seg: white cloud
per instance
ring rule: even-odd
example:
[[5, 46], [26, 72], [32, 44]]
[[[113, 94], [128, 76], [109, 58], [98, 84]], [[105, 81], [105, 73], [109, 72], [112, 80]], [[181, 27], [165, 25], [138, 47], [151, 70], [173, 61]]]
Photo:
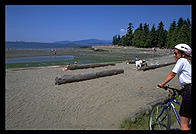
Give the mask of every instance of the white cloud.
[[124, 35], [124, 33], [125, 35], [127, 31], [125, 30], [127, 29], [122, 28], [120, 30], [120, 34]]

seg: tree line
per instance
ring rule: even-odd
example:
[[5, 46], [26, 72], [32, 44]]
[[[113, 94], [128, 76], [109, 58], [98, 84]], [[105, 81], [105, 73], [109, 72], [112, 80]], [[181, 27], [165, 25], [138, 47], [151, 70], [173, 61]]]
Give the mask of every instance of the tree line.
[[185, 43], [191, 46], [192, 46], [192, 41], [191, 43], [192, 37], [192, 25], [189, 19], [190, 18], [184, 19], [181, 16], [176, 23], [176, 21], [174, 19], [169, 28], [168, 31], [164, 29], [164, 25], [162, 21], [159, 23], [157, 29], [153, 23], [151, 30], [150, 31], [149, 26], [146, 22], [145, 24], [140, 23], [139, 27], [133, 32], [133, 24], [131, 23], [128, 24], [127, 33], [121, 37], [118, 35], [113, 36], [113, 42], [112, 40], [113, 45], [131, 46], [149, 48], [153, 47], [166, 48], [172, 48], [177, 44], [181, 43]]

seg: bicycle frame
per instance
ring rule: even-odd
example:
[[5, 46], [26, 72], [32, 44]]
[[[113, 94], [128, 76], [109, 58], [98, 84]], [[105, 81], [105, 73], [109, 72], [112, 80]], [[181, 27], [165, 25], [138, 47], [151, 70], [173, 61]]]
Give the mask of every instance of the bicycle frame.
[[176, 100], [172, 98], [171, 98], [169, 102], [168, 103], [169, 107], [171, 107], [174, 113], [179, 125], [180, 125], [180, 118], [173, 103], [173, 102], [179, 105], [181, 105], [179, 104], [181, 103]]
[[[177, 120], [179, 125], [180, 125], [180, 119], [175, 107], [173, 103], [175, 103], [179, 105], [181, 105], [179, 104], [181, 103], [176, 100], [172, 98], [170, 98], [169, 102], [164, 105], [162, 110], [159, 115], [156, 119], [156, 122], [158, 120], [165, 110], [169, 108], [170, 109], [171, 107], [173, 111]], [[165, 119], [167, 115], [161, 120], [161, 122]]]

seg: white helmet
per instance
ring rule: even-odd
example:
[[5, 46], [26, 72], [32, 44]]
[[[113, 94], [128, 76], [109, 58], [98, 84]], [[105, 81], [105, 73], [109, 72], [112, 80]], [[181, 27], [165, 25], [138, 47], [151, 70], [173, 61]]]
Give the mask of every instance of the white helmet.
[[186, 52], [184, 53], [190, 56], [192, 56], [192, 49], [186, 44], [182, 44], [184, 43], [180, 44], [179, 44], [175, 46], [175, 48], [183, 52]]

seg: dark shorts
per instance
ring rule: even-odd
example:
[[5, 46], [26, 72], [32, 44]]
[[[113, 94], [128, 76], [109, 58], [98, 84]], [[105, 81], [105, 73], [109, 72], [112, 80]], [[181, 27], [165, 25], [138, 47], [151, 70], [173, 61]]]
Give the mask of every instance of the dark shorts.
[[192, 89], [192, 85], [186, 85], [182, 90], [181, 97], [182, 95], [182, 100], [179, 113], [180, 115], [181, 116], [189, 118], [193, 119], [192, 118], [192, 97], [191, 93]]

